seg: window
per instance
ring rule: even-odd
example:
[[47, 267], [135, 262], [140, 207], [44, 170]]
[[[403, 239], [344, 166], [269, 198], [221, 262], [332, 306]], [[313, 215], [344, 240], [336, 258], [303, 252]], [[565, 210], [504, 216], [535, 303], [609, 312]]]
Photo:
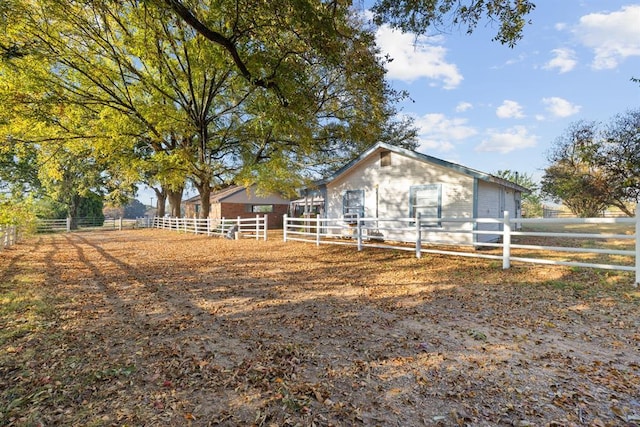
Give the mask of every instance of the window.
[[383, 167], [390, 166], [391, 164], [391, 152], [389, 151], [384, 151], [380, 153], [380, 166]]
[[[411, 186], [410, 190], [410, 217], [415, 218], [418, 214], [423, 218], [441, 218], [441, 184], [432, 184], [428, 185]], [[433, 227], [439, 227], [441, 222], [431, 222], [429, 223], [423, 223], [424, 226]]]
[[273, 203], [268, 205], [252, 205], [251, 208], [251, 212], [254, 213], [270, 213], [274, 211], [274, 207]]
[[355, 223], [355, 219], [359, 216], [360, 217], [364, 217], [364, 190], [347, 190], [343, 196], [343, 215], [346, 220], [352, 220], [351, 223]]

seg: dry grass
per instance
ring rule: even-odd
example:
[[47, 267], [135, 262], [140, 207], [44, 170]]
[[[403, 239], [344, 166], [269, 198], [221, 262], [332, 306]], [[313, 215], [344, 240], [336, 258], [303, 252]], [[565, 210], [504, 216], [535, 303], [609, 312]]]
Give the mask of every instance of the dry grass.
[[519, 266], [503, 272], [499, 263], [487, 260], [431, 256], [415, 259], [410, 252], [371, 250], [272, 241], [233, 241], [152, 230], [42, 235], [0, 253], [0, 425], [368, 425], [466, 425], [479, 426], [510, 425], [638, 425], [640, 418], [640, 292], [631, 286], [631, 274], [559, 267]]

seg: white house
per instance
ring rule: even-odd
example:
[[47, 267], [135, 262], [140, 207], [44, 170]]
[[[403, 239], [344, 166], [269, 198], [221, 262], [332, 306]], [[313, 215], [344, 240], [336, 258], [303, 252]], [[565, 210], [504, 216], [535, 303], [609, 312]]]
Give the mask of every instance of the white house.
[[[437, 219], [454, 218], [502, 218], [506, 209], [512, 217], [521, 217], [521, 194], [530, 190], [517, 184], [498, 177], [463, 166], [413, 151], [382, 143], [378, 143], [318, 185], [325, 202], [324, 216], [328, 218], [343, 218], [346, 224], [356, 215], [365, 218], [413, 218], [420, 217], [434, 220], [426, 225], [434, 232], [425, 231], [422, 238], [437, 242], [468, 244], [498, 240], [499, 234], [485, 234], [459, 233], [463, 230], [500, 230], [501, 224], [484, 224], [441, 222]], [[383, 230], [383, 239], [401, 241], [415, 239], [415, 234], [394, 230]], [[396, 228], [408, 227], [411, 223], [405, 221], [402, 225], [396, 224]], [[393, 228], [390, 224], [380, 222], [380, 228]]]

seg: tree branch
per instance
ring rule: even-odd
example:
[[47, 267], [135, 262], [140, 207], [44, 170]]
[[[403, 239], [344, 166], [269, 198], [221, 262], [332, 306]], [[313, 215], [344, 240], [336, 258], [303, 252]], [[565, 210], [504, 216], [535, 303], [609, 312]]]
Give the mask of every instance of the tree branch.
[[267, 89], [274, 90], [285, 107], [289, 104], [282, 95], [280, 88], [276, 82], [270, 79], [255, 78], [241, 57], [236, 46], [231, 38], [226, 37], [222, 34], [211, 29], [203, 23], [186, 7], [182, 4], [180, 0], [163, 0], [168, 7], [172, 10], [190, 26], [207, 39], [220, 46], [230, 54], [233, 61], [242, 76], [253, 85]]

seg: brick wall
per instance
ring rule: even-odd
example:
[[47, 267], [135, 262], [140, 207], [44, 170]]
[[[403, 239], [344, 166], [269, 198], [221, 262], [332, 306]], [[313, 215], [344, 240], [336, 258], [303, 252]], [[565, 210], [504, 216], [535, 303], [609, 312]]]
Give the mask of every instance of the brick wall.
[[[242, 218], [255, 218], [257, 214], [264, 217], [264, 213], [258, 213], [248, 212], [247, 204], [241, 203], [221, 203], [221, 212], [220, 217], [229, 218], [237, 218], [238, 216]], [[283, 215], [287, 213], [288, 205], [274, 205], [274, 212], [267, 213], [268, 219], [268, 228], [273, 229], [282, 228], [283, 224]]]

